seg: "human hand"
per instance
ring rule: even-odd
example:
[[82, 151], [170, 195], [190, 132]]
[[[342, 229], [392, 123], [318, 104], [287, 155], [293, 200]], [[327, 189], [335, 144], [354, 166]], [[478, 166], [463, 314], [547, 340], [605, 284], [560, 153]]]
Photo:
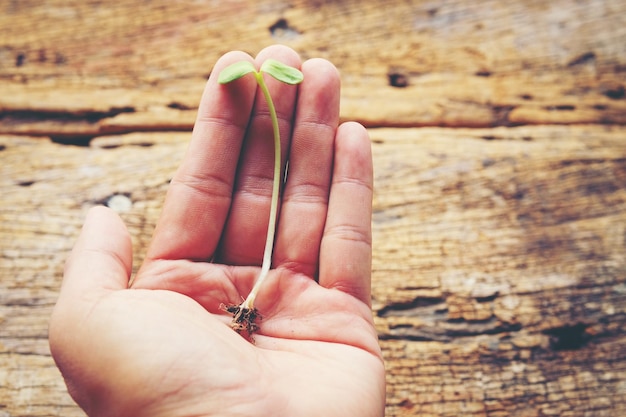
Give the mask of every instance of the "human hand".
[[244, 78], [226, 86], [216, 84], [219, 71], [234, 61], [253, 59], [239, 51], [226, 54], [217, 63], [204, 91], [188, 152], [173, 179], [145, 261], [130, 285], [132, 251], [129, 235], [118, 215], [104, 207], [91, 209], [75, 247], [67, 262], [61, 292], [50, 323], [50, 348], [73, 398], [91, 416], [326, 416], [383, 416], [385, 401], [384, 367], [373, 323], [370, 304], [372, 166], [370, 145], [366, 130], [356, 123], [339, 124], [339, 74], [331, 64], [318, 58], [301, 64], [297, 55], [287, 47], [267, 47], [254, 61], [257, 66], [270, 57], [302, 70], [305, 80], [297, 88], [267, 79], [279, 115], [283, 150], [283, 165], [289, 160], [288, 177], [281, 197], [279, 222], [271, 272], [260, 291], [255, 304], [263, 318], [252, 343], [229, 328], [230, 317], [220, 309], [220, 304], [239, 304], [251, 289], [260, 268], [269, 213], [273, 164], [272, 129], [265, 103], [253, 79]]

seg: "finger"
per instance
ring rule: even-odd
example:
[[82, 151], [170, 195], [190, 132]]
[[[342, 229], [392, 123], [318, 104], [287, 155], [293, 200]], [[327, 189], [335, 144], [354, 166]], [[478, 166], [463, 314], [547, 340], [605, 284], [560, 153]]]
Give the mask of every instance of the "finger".
[[302, 68], [304, 79], [300, 87], [289, 159], [289, 168], [287, 181], [283, 195], [279, 227], [274, 258], [275, 264], [312, 277], [317, 276], [320, 245], [327, 213], [331, 177], [333, 166], [333, 149], [335, 135], [339, 120], [340, 79], [338, 71], [330, 62], [320, 59], [306, 61]]
[[252, 108], [256, 90], [254, 77], [244, 77], [227, 85], [218, 85], [217, 78], [221, 70], [232, 63], [243, 60], [253, 60], [248, 55], [241, 52], [232, 52], [223, 56], [216, 64], [210, 76], [201, 99], [190, 145], [180, 167], [173, 178], [145, 262], [155, 259], [181, 259], [204, 260], [212, 257], [218, 244], [230, 207], [235, 175], [242, 143]]
[[[234, 191], [232, 206], [215, 262], [236, 265], [261, 265], [268, 226], [274, 167], [274, 151], [272, 122], [263, 94], [259, 91], [256, 96], [254, 107], [241, 155], [240, 164]], [[282, 145], [281, 150], [283, 167], [289, 146], [294, 109], [298, 90], [297, 86], [284, 84], [265, 74], [264, 78], [276, 108]], [[272, 58], [294, 67], [300, 68], [300, 57], [292, 50], [284, 46], [272, 46], [261, 51], [255, 60], [258, 69], [267, 58]]]
[[333, 174], [330, 193], [328, 213], [320, 253], [320, 271], [319, 282], [323, 287], [339, 289], [370, 305], [371, 259], [372, 255], [371, 224], [373, 188], [373, 173], [371, 147], [367, 131], [358, 123], [346, 123], [339, 127], [335, 141], [335, 153]]
[[93, 347], [92, 341], [84, 338], [85, 328], [81, 324], [105, 296], [112, 292], [127, 289], [132, 265], [132, 249], [130, 237], [125, 226], [117, 214], [104, 206], [97, 206], [89, 211], [78, 239], [66, 263], [61, 290], [49, 324], [49, 342], [52, 355], [66, 377], [74, 373], [82, 374], [81, 367], [77, 365], [84, 353], [78, 345], [88, 345]]
[[132, 248], [129, 234], [123, 222], [115, 212], [103, 206], [96, 206], [89, 211], [80, 235], [66, 263], [60, 297], [60, 301], [72, 304], [87, 299], [90, 294], [96, 296], [104, 292], [127, 289], [132, 266]]

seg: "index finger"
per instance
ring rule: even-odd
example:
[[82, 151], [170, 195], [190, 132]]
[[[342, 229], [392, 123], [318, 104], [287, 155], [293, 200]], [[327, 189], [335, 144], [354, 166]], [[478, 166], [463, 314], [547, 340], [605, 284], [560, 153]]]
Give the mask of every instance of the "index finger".
[[146, 257], [146, 261], [157, 259], [177, 259], [206, 260], [213, 256], [229, 211], [235, 174], [243, 140], [255, 97], [256, 85], [253, 77], [244, 77], [229, 84], [227, 88], [217, 82], [220, 71], [232, 63], [243, 60], [254, 61], [249, 55], [242, 52], [229, 52], [218, 60], [207, 82], [199, 107], [190, 145], [185, 157], [170, 184], [162, 212], [156, 227], [152, 241]]

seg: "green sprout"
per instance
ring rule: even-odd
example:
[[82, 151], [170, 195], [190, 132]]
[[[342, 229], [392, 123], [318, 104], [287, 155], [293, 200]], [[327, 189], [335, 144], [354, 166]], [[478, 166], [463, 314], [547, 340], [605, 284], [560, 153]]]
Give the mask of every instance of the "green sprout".
[[218, 78], [219, 84], [227, 84], [245, 76], [250, 73], [254, 75], [267, 103], [272, 123], [274, 146], [274, 163], [273, 184], [271, 200], [269, 222], [263, 259], [260, 273], [246, 299], [239, 305], [222, 306], [222, 308], [233, 315], [231, 327], [239, 333], [244, 332], [251, 336], [258, 328], [255, 321], [260, 315], [254, 306], [254, 302], [261, 286], [268, 275], [271, 265], [277, 217], [281, 177], [281, 144], [278, 120], [274, 104], [263, 76], [264, 72], [281, 82], [292, 85], [299, 84], [303, 79], [303, 74], [297, 69], [273, 59], [266, 59], [258, 72], [250, 61], [242, 61], [232, 64], [221, 71]]

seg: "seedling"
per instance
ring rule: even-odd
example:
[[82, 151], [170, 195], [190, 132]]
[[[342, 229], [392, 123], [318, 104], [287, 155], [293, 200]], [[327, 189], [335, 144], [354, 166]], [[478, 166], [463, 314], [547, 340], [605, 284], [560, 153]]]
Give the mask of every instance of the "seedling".
[[273, 59], [266, 59], [258, 72], [253, 64], [247, 61], [242, 61], [232, 64], [221, 71], [218, 78], [219, 84], [226, 84], [253, 73], [267, 103], [272, 124], [274, 145], [274, 161], [273, 184], [268, 227], [264, 253], [260, 274], [256, 280], [252, 289], [246, 299], [239, 305], [222, 306], [222, 309], [234, 315], [230, 326], [240, 334], [244, 333], [250, 336], [259, 328], [255, 320], [261, 317], [254, 305], [258, 292], [269, 273], [272, 257], [277, 217], [281, 177], [281, 144], [278, 120], [274, 104], [268, 88], [263, 77], [263, 73], [267, 73], [279, 81], [292, 85], [299, 84], [303, 79], [303, 74], [297, 69], [289, 66]]

